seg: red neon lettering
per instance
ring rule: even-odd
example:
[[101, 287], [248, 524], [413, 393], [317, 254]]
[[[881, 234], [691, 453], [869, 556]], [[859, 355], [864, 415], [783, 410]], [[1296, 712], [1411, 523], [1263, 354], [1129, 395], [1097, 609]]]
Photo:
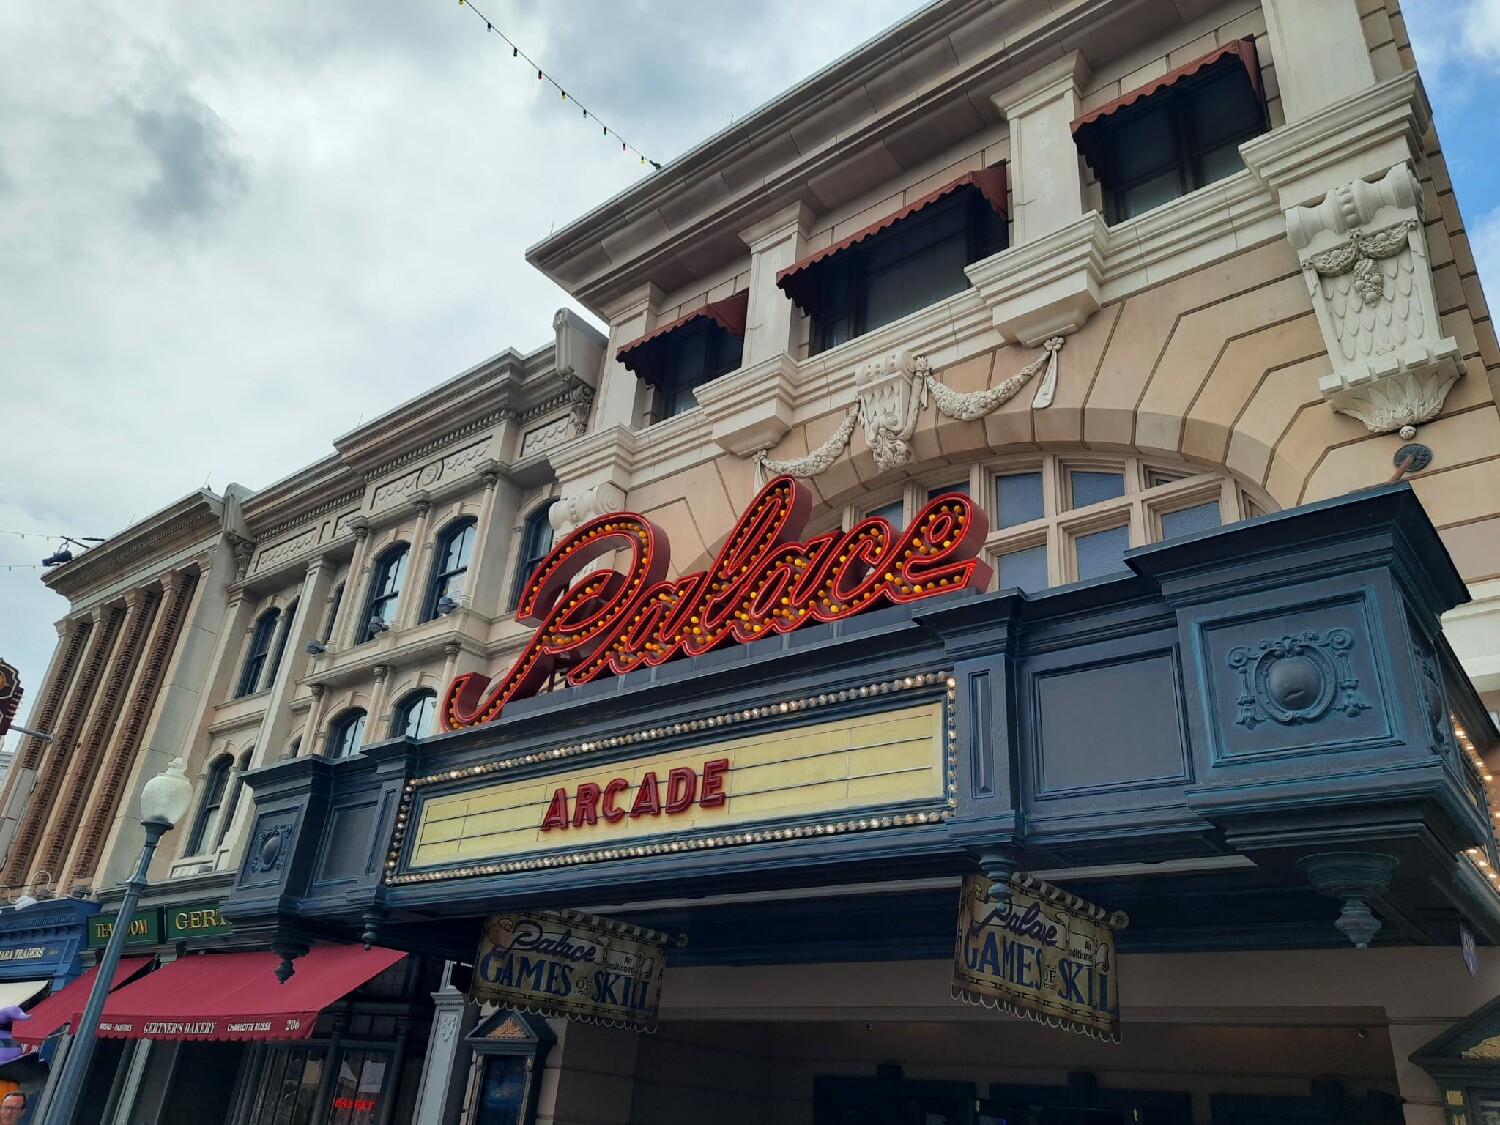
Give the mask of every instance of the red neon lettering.
[[617, 807], [614, 802], [616, 797], [629, 789], [629, 781], [623, 778], [615, 778], [607, 783], [603, 791], [603, 798], [600, 809], [601, 814], [608, 823], [616, 823], [627, 815], [626, 811]]
[[669, 773], [667, 796], [663, 811], [670, 815], [676, 815], [684, 811], [692, 805], [697, 795], [697, 774], [695, 770], [683, 767], [672, 769]]
[[649, 815], [659, 815], [662, 810], [657, 777], [654, 771], [648, 771], [644, 776], [630, 812], [631, 818]]
[[703, 767], [699, 803], [701, 808], [715, 808], [724, 806], [728, 800], [724, 788], [725, 775], [730, 765], [729, 759], [721, 758], [706, 762]]
[[541, 830], [545, 832], [555, 829], [567, 829], [569, 821], [567, 791], [564, 787], [555, 790], [541, 825]]
[[597, 784], [590, 782], [579, 785], [572, 822], [573, 827], [582, 827], [585, 823], [592, 825], [597, 823], [597, 806], [601, 791]]
[[[589, 521], [562, 540], [534, 571], [519, 601], [517, 619], [538, 629], [509, 670], [495, 683], [475, 672], [456, 677], [447, 690], [440, 719], [446, 731], [495, 721], [511, 699], [532, 696], [560, 665], [573, 685], [709, 651], [725, 643], [746, 642], [793, 630], [808, 622], [832, 622], [880, 605], [903, 603], [989, 583], [990, 568], [976, 558], [988, 528], [985, 516], [964, 494], [943, 494], [929, 503], [903, 532], [879, 516], [863, 520], [847, 533], [831, 532], [798, 541], [811, 510], [811, 492], [791, 477], [777, 477], [758, 494], [736, 524], [707, 570], [665, 582], [670, 550], [666, 535], [642, 516], [623, 512]], [[600, 557], [622, 549], [630, 554], [626, 571], [584, 571]]]
[[629, 812], [617, 802], [631, 787], [626, 778], [613, 778], [602, 787], [591, 781], [579, 783], [575, 793], [571, 823], [568, 818], [569, 796], [568, 789], [560, 788], [554, 792], [542, 822], [542, 830], [597, 825], [600, 816], [611, 825], [627, 818], [681, 814], [696, 804], [702, 808], [718, 808], [727, 805], [726, 779], [732, 762], [726, 757], [704, 762], [701, 772], [688, 766], [669, 769], [664, 787], [655, 770], [644, 773]]

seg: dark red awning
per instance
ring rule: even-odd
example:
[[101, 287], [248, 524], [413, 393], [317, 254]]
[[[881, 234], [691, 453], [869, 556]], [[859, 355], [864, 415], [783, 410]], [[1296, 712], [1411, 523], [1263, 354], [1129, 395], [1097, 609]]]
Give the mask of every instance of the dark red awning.
[[1093, 162], [1088, 143], [1088, 127], [1109, 116], [1181, 81], [1218, 64], [1232, 65], [1231, 60], [1236, 60], [1243, 70], [1257, 99], [1261, 96], [1261, 80], [1257, 54], [1253, 37], [1246, 37], [1214, 50], [1079, 117], [1072, 122], [1072, 132], [1081, 150]]
[[[47, 997], [29, 1010], [30, 1020], [14, 1022], [11, 1036], [18, 1044], [37, 1045], [64, 1025], [77, 1018], [84, 1008], [97, 973], [97, 967], [91, 967], [59, 991]], [[110, 984], [113, 992], [147, 968], [153, 959], [149, 957], [121, 958]]]
[[667, 335], [677, 329], [702, 318], [709, 318], [733, 335], [744, 337], [748, 307], [748, 290], [742, 290], [723, 300], [709, 303], [656, 328], [618, 350], [617, 357], [623, 365], [642, 378], [651, 379], [658, 362], [658, 354], [665, 349]]
[[283, 958], [274, 952], [205, 953], [182, 957], [110, 995], [96, 1033], [103, 1037], [169, 1040], [284, 1040], [310, 1037], [320, 1011], [406, 956], [397, 951], [353, 945], [316, 947], [294, 962], [295, 973], [283, 984], [273, 974]]
[[959, 190], [971, 187], [977, 189], [999, 216], [1008, 217], [1008, 188], [1005, 165], [967, 173], [953, 181], [829, 246], [792, 264], [778, 273], [776, 284], [804, 311], [811, 311], [814, 287], [811, 283], [816, 272], [808, 272], [811, 268], [855, 244], [907, 218]]

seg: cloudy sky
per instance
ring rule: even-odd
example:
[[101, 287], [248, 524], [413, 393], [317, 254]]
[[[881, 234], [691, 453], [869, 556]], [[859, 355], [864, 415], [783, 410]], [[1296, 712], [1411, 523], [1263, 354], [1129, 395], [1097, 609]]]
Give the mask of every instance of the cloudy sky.
[[[644, 170], [450, 0], [263, 0], [241, 5], [189, 5], [172, 0], [84, 1], [70, 5], [0, 4], [0, 504], [0, 566], [31, 566], [58, 544], [9, 532], [108, 536], [202, 484], [262, 486], [328, 452], [332, 437], [506, 346], [528, 351], [545, 343], [564, 294], [523, 262], [524, 248], [636, 180]], [[907, 14], [913, 0], [555, 0], [478, 0], [488, 16], [633, 144], [662, 163]], [[1500, 261], [1500, 202], [1492, 108], [1500, 61], [1500, 0], [1404, 0], [1458, 190], [1487, 277]], [[31, 569], [0, 569], [0, 648], [35, 694], [56, 637], [51, 624], [67, 609]]]

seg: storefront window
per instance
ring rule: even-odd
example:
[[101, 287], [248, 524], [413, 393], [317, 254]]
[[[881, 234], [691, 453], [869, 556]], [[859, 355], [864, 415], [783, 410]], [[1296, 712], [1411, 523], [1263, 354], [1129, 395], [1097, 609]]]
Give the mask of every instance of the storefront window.
[[352, 1051], [343, 1055], [334, 1081], [328, 1125], [373, 1125], [388, 1061], [385, 1053]]
[[275, 1050], [268, 1052], [257, 1103], [250, 1119], [253, 1125], [310, 1125], [318, 1090], [321, 1083], [323, 1062], [321, 1050], [296, 1049], [292, 1050]]

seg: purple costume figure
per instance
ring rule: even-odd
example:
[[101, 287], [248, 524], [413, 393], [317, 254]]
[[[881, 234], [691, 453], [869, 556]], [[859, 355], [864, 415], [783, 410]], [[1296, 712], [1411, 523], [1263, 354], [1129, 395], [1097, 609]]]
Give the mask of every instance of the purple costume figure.
[[9, 1062], [23, 1055], [27, 1049], [16, 1044], [10, 1034], [13, 1021], [31, 1019], [30, 1015], [17, 1005], [0, 1007], [0, 1065]]

